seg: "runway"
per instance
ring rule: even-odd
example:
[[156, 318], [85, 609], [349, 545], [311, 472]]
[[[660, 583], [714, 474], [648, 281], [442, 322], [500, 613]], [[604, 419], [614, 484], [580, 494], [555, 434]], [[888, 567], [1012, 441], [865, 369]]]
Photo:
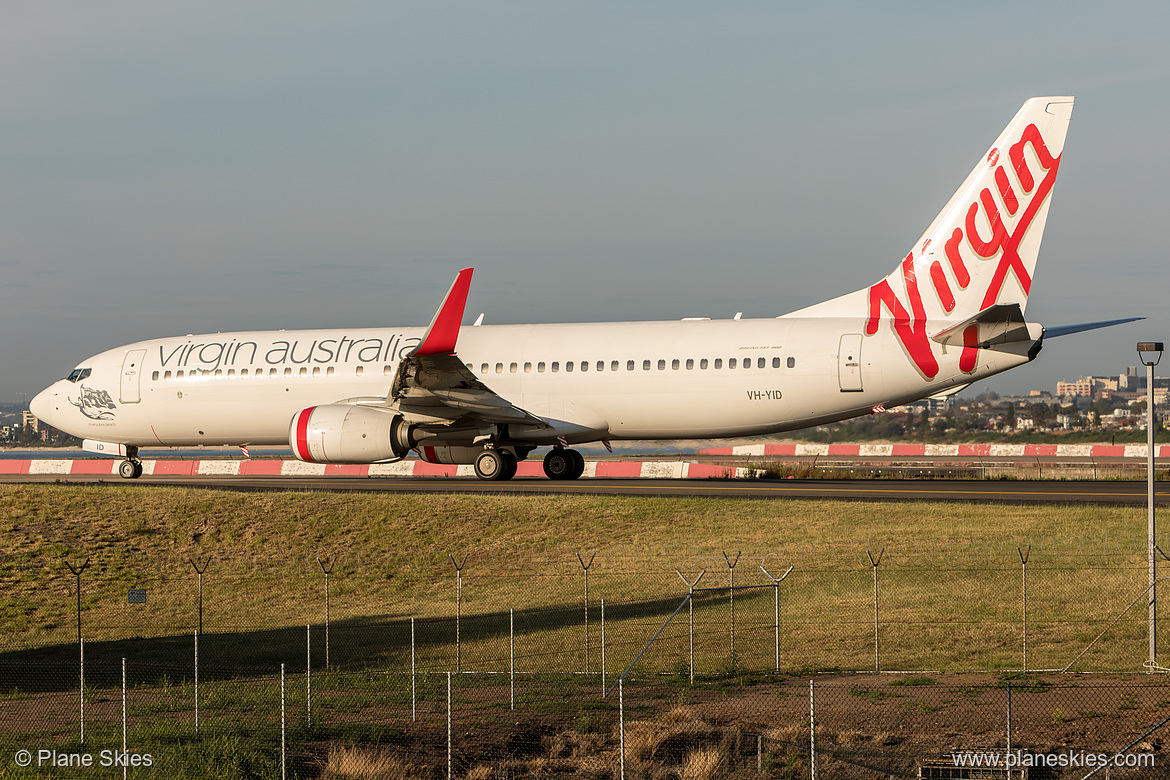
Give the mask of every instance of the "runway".
[[[24, 474], [0, 476], [0, 483], [104, 484], [146, 488], [164, 485], [247, 491], [394, 492], [401, 493], [503, 495], [602, 495], [652, 497], [656, 496], [774, 500], [780, 499], [919, 502], [924, 501], [951, 501], [1018, 504], [1024, 503], [1146, 505], [1146, 482], [1130, 481], [946, 480], [865, 479], [849, 480], [651, 479], [585, 479], [573, 482], [556, 482], [541, 478], [518, 478], [508, 482], [486, 482], [470, 477], [403, 477], [162, 475], [147, 476], [131, 481], [103, 475]], [[1155, 505], [1170, 506], [1170, 482], [1158, 482], [1155, 487]]]

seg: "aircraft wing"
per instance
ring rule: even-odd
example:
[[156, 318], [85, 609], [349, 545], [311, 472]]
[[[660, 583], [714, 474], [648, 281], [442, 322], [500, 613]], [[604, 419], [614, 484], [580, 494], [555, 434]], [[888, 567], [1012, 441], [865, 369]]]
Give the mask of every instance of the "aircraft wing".
[[454, 352], [473, 270], [469, 268], [460, 272], [432, 321], [420, 344], [399, 362], [390, 390], [389, 403], [412, 422], [450, 425], [458, 422], [521, 423], [532, 425], [548, 425], [543, 420], [519, 408], [490, 389], [475, 376]]

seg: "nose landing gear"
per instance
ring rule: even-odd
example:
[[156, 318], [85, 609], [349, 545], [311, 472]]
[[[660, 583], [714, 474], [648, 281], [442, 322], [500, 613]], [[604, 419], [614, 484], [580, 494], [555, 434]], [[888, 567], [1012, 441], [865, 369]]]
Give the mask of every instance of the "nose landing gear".
[[134, 446], [128, 446], [126, 449], [126, 459], [119, 464], [119, 475], [125, 479], [138, 479], [143, 473], [143, 466], [141, 462], [138, 458], [138, 448]]

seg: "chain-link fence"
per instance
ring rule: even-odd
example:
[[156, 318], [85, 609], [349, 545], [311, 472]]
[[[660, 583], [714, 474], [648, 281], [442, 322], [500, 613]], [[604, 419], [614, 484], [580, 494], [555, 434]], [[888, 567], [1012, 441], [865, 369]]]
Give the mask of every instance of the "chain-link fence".
[[[1163, 719], [1170, 715], [1170, 686], [1147, 670], [1146, 569], [1123, 556], [1062, 553], [1060, 565], [1044, 564], [1048, 548], [1009, 550], [1015, 560], [912, 561], [862, 547], [852, 567], [826, 565], [813, 553], [801, 556], [714, 554], [681, 557], [676, 566], [576, 555], [554, 567], [503, 568], [480, 556], [452, 556], [447, 572], [391, 589], [372, 587], [359, 562], [248, 574], [212, 565], [163, 577], [106, 577], [98, 564], [89, 570], [42, 567], [7, 578], [27, 612], [17, 615], [9, 598], [5, 622], [16, 630], [0, 642], [0, 776], [41, 776], [64, 760], [68, 775], [120, 771], [143, 776], [449, 776], [771, 777], [983, 776], [955, 761], [1013, 761], [1031, 777], [1082, 777], [1106, 755], [1161, 757]], [[1123, 758], [1097, 776], [1144, 777], [1165, 771]], [[402, 614], [393, 607], [407, 592], [422, 614]], [[20, 750], [29, 750], [31, 768], [16, 766]], [[95, 766], [73, 766], [88, 755]]]

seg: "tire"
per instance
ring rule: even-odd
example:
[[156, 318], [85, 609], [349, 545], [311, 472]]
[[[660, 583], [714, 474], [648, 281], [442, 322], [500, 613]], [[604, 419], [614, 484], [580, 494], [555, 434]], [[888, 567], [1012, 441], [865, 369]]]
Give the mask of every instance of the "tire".
[[119, 473], [122, 478], [127, 479], [135, 479], [141, 476], [142, 472], [142, 468], [140, 463], [128, 459], [122, 461], [119, 465]]
[[495, 481], [503, 479], [508, 470], [507, 461], [507, 453], [501, 450], [486, 449], [477, 456], [474, 463], [475, 474], [479, 479], [487, 481]]
[[569, 449], [565, 452], [572, 458], [573, 463], [572, 468], [566, 479], [575, 480], [580, 478], [584, 472], [585, 464], [584, 458], [578, 451]]
[[568, 453], [573, 451], [558, 448], [548, 451], [543, 460], [543, 469], [546, 476], [551, 480], [560, 480], [569, 479], [573, 468], [574, 462], [572, 458]]
[[517, 475], [519, 460], [509, 451], [506, 450], [502, 452], [505, 463], [505, 469], [499, 480], [511, 480]]

